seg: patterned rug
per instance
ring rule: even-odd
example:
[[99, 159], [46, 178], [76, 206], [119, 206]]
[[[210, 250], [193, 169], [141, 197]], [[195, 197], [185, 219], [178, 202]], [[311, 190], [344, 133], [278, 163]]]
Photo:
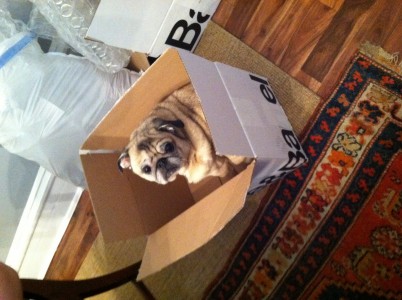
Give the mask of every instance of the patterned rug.
[[397, 67], [392, 71], [360, 52], [356, 55], [337, 88], [318, 114], [314, 123], [303, 141], [304, 147], [310, 158], [309, 164], [289, 175], [276, 186], [271, 196], [263, 203], [261, 211], [226, 268], [207, 293], [207, 299], [394, 299], [402, 296], [402, 79], [397, 72]]

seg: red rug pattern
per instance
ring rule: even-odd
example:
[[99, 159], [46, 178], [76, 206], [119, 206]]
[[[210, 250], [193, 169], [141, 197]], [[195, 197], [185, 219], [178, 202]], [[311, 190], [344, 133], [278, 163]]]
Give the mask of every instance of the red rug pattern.
[[264, 199], [258, 215], [227, 267], [207, 293], [207, 299], [394, 299], [398, 299], [402, 293], [402, 78], [359, 52], [354, 59], [335, 91], [319, 113], [303, 142], [303, 146], [309, 156], [309, 163], [286, 177], [277, 185], [272, 193]]

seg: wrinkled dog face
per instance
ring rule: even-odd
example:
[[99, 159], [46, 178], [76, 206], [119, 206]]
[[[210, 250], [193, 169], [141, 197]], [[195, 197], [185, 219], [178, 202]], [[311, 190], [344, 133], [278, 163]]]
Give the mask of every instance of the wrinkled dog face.
[[129, 145], [119, 158], [119, 169], [130, 168], [136, 174], [149, 181], [153, 181], [161, 184], [165, 184], [174, 180], [178, 174], [183, 175], [188, 166], [188, 160], [191, 150], [191, 145], [186, 136], [183, 123], [179, 120], [170, 121], [157, 118], [153, 118], [145, 121], [132, 135]]

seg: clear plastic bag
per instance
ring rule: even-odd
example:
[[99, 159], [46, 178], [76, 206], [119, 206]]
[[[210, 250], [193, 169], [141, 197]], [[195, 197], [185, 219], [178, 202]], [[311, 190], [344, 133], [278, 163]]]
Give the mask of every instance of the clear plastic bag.
[[35, 33], [39, 40], [42, 48], [46, 52], [60, 52], [64, 53], [71, 54], [71, 53], [80, 55], [68, 44], [60, 37], [56, 30], [45, 18], [39, 11], [36, 7], [33, 7], [30, 12], [30, 16], [27, 25], [27, 29], [31, 32]]
[[117, 72], [128, 65], [130, 59], [131, 51], [117, 48], [93, 41], [86, 40], [85, 36], [91, 21], [99, 4], [99, 0], [30, 0], [45, 18], [56, 30], [59, 36], [79, 53], [87, 58], [103, 71], [110, 72]]
[[22, 21], [13, 19], [10, 14], [9, 10], [8, 9], [8, 2], [5, 0], [0, 0], [0, 42], [5, 41], [3, 40], [7, 39], [20, 32], [26, 30], [26, 26]]
[[[10, 152], [36, 162], [57, 176], [67, 180], [78, 186], [86, 187], [85, 181], [79, 156], [79, 148], [87, 136], [121, 96], [137, 79], [138, 75], [125, 69], [113, 74], [101, 71], [85, 58], [57, 53], [43, 53], [35, 38], [7, 62], [0, 70], [0, 144]], [[0, 43], [0, 55], [27, 36], [23, 31]]]

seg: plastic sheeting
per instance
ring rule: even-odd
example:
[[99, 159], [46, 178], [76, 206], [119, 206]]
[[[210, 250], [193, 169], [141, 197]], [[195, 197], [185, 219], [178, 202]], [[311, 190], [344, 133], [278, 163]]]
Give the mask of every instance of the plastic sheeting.
[[113, 73], [119, 71], [129, 63], [131, 51], [110, 46], [98, 42], [86, 40], [85, 38], [88, 28], [95, 13], [99, 0], [30, 0], [45, 18], [56, 30], [59, 36], [70, 45], [79, 53], [91, 61], [101, 70]]
[[[36, 162], [57, 176], [67, 180], [78, 186], [85, 187], [86, 185], [79, 157], [79, 148], [88, 135], [119, 98], [137, 79], [138, 75], [125, 69], [113, 74], [101, 71], [93, 64], [85, 58], [55, 53], [43, 53], [35, 39], [33, 39], [10, 56], [0, 71], [0, 144], [10, 152]], [[4, 40], [0, 45], [0, 57], [24, 39], [29, 39], [29, 34], [22, 32]]]

